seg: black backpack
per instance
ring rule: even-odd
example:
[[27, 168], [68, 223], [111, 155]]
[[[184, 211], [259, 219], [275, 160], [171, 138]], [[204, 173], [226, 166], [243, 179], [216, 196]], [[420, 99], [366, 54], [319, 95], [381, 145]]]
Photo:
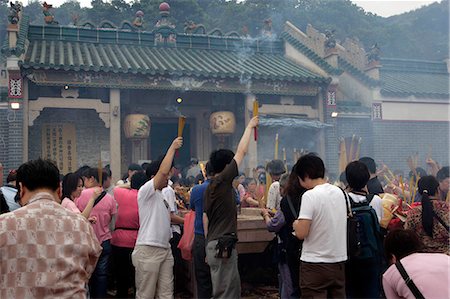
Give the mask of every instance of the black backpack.
[[[348, 213], [347, 224], [347, 251], [349, 260], [362, 260], [381, 257], [382, 246], [381, 245], [381, 234], [380, 227], [375, 210], [369, 205], [374, 195], [366, 195], [366, 201], [358, 203], [354, 202], [351, 197], [344, 192], [346, 200]], [[350, 203], [351, 210], [349, 207]]]

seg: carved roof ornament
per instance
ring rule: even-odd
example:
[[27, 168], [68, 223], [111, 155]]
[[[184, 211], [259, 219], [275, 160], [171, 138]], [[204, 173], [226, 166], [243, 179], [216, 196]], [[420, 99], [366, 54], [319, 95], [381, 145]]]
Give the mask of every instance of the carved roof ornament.
[[325, 30], [325, 35], [326, 39], [324, 44], [326, 49], [328, 50], [330, 49], [334, 49], [336, 46], [335, 31], [334, 29], [332, 30]]
[[206, 34], [206, 29], [204, 25], [202, 24], [197, 24], [193, 21], [191, 20], [187, 20], [184, 24], [184, 33], [189, 34], [193, 34], [197, 33], [201, 31], [201, 34]]
[[138, 29], [143, 29], [143, 21], [144, 13], [140, 10], [136, 12], [135, 17], [132, 24], [133, 24], [134, 27]]
[[10, 2], [10, 7], [9, 11], [8, 20], [10, 24], [15, 25], [19, 23], [20, 17], [19, 13], [20, 13], [22, 9], [22, 5], [18, 1], [14, 2], [16, 3]]
[[42, 4], [43, 8], [44, 20], [47, 25], [57, 25], [58, 23], [58, 22], [54, 20], [54, 16], [52, 12], [49, 10], [53, 8], [54, 7], [50, 4], [48, 4], [45, 2]]
[[273, 33], [272, 32], [272, 22], [271, 18], [267, 18], [269, 19], [265, 19], [264, 21], [262, 33], [263, 36], [271, 37]]
[[371, 64], [375, 64], [379, 62], [380, 60], [381, 50], [377, 43], [373, 44], [375, 45], [372, 45], [369, 51], [366, 55], [367, 55], [368, 63]]
[[155, 45], [174, 45], [176, 42], [176, 36], [177, 34], [175, 30], [175, 25], [171, 23], [169, 19], [170, 11], [170, 6], [167, 2], [162, 2], [159, 7], [161, 19], [156, 23], [154, 32], [155, 34], [155, 40], [154, 38]]

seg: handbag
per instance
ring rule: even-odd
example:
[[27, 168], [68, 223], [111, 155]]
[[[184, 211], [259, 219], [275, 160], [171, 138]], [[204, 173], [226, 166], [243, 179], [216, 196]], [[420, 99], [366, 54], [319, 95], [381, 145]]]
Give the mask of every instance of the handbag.
[[396, 267], [400, 273], [406, 284], [410, 290], [413, 294], [416, 299], [426, 299], [409, 276], [403, 266], [400, 261], [397, 261], [395, 264]]
[[182, 257], [184, 260], [191, 261], [192, 259], [192, 250], [194, 238], [194, 229], [195, 215], [195, 211], [191, 210], [185, 215], [184, 220], [184, 225], [183, 234], [179, 242], [177, 247], [180, 249]]

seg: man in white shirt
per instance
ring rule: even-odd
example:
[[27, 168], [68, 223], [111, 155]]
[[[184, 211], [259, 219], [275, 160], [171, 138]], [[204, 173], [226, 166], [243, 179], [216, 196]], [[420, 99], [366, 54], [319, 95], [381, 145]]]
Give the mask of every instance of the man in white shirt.
[[302, 298], [345, 298], [345, 262], [347, 258], [346, 235], [347, 237], [346, 226], [347, 220], [346, 201], [343, 191], [339, 188], [328, 183], [324, 177], [325, 169], [323, 162], [320, 158], [311, 153], [300, 158], [294, 167], [294, 171], [298, 176], [301, 186], [309, 190], [302, 195], [302, 202], [298, 219], [293, 224], [296, 236], [304, 241], [301, 255], [300, 278], [300, 283]]
[[169, 148], [162, 162], [156, 161], [151, 163], [146, 170], [146, 175], [151, 179], [139, 189], [138, 196], [139, 217], [140, 227], [135, 248], [132, 254], [132, 261], [136, 271], [135, 277], [136, 285], [136, 298], [173, 298], [173, 268], [174, 262], [169, 241], [171, 239], [170, 216], [170, 206], [161, 191], [168, 183], [168, 178], [175, 152], [182, 146], [182, 138], [178, 137], [173, 142]]

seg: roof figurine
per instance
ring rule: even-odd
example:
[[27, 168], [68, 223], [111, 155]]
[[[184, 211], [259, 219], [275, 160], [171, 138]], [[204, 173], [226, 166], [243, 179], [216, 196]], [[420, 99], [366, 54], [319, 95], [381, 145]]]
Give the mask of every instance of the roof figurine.
[[20, 18], [19, 14], [22, 9], [22, 5], [17, 1], [15, 3], [11, 2], [10, 3], [10, 8], [8, 18], [9, 23], [14, 25], [19, 23]]
[[42, 5], [43, 7], [44, 20], [47, 25], [57, 25], [58, 23], [58, 22], [54, 20], [54, 16], [52, 12], [50, 12], [50, 9], [54, 7], [50, 4], [48, 4], [45, 2], [44, 1]]
[[370, 49], [368, 53], [366, 54], [368, 59], [368, 63], [371, 64], [375, 64], [379, 63], [380, 60], [381, 50], [377, 43], [375, 43]]
[[168, 18], [170, 14], [170, 6], [167, 2], [162, 2], [159, 7], [161, 19], [156, 23], [155, 27], [155, 45], [161, 44], [168, 45], [174, 45], [176, 42], [176, 36], [177, 34], [175, 30], [175, 25], [171, 23]]
[[325, 43], [325, 47], [327, 51], [335, 49], [336, 45], [335, 32], [334, 28], [333, 30], [325, 30], [325, 36], [326, 38]]
[[197, 33], [197, 32], [201, 30], [202, 32], [202, 34], [206, 34], [206, 30], [203, 24], [196, 24], [195, 22], [191, 20], [187, 20], [184, 24], [184, 33], [189, 34]]
[[143, 19], [144, 13], [140, 10], [136, 12], [135, 17], [135, 18], [132, 23], [135, 28], [142, 29], [143, 27]]
[[265, 19], [264, 22], [262, 33], [263, 36], [271, 37], [273, 35], [272, 30], [272, 22], [271, 18], [267, 18], [269, 19]]

